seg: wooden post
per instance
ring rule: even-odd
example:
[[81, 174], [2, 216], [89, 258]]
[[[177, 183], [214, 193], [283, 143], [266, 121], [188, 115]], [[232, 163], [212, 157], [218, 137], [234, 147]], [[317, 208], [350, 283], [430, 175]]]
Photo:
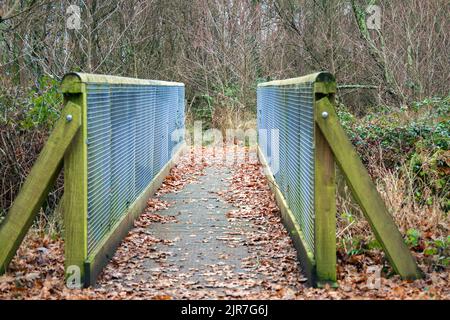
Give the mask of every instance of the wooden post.
[[335, 175], [335, 167], [333, 154], [325, 138], [317, 126], [315, 126], [315, 178], [314, 192], [315, 196], [314, 200], [315, 206], [315, 250], [317, 286], [322, 287], [327, 283], [333, 286], [336, 284], [336, 198]]
[[73, 139], [77, 134], [81, 125], [81, 112], [78, 106], [72, 103], [68, 103], [64, 109], [51, 134], [38, 157], [18, 195], [0, 227], [0, 274], [4, 273], [7, 267], [17, 251], [42, 204], [60, 172], [64, 155], [66, 151], [70, 146]]
[[84, 264], [87, 257], [87, 150], [87, 115], [86, 111], [87, 101], [85, 85], [77, 76], [68, 75], [64, 78], [61, 87], [65, 101], [78, 105], [81, 111], [82, 117], [82, 122], [81, 127], [74, 140], [64, 159], [64, 164], [65, 168], [64, 173], [64, 215], [65, 237], [65, 262], [66, 278], [72, 275], [72, 272], [77, 271], [80, 276], [79, 283], [84, 284]]
[[347, 183], [370, 225], [377, 239], [382, 246], [393, 268], [402, 278], [409, 279], [421, 278], [421, 273], [416, 264], [403, 239], [376, 188], [366, 170], [357, 153], [348, 139], [344, 130], [341, 126], [338, 118], [333, 106], [327, 97], [317, 100], [315, 121], [330, 147], [338, 164], [346, 179]]
[[[333, 154], [325, 138], [318, 127], [314, 125], [314, 244], [314, 248], [310, 247], [307, 243], [296, 216], [291, 211], [286, 200], [289, 196], [289, 189], [286, 195], [280, 190], [272, 174], [269, 171], [266, 175], [275, 194], [275, 198], [282, 214], [282, 220], [288, 230], [297, 250], [300, 262], [308, 277], [310, 284], [321, 287], [327, 284], [336, 287], [336, 217], [335, 176], [335, 164]], [[313, 87], [311, 92], [314, 103], [313, 110], [316, 115], [316, 101], [324, 96], [333, 97], [336, 92], [336, 82], [334, 76], [327, 72], [320, 72], [301, 77], [274, 81], [258, 84], [258, 88], [269, 86], [284, 88], [288, 86], [311, 84]], [[265, 167], [264, 154], [258, 148], [258, 155], [261, 162]]]
[[[119, 77], [111, 76], [80, 73], [71, 73], [65, 75], [61, 84], [61, 90], [64, 94], [65, 100], [78, 105], [82, 113], [82, 124], [79, 132], [76, 136], [71, 147], [64, 160], [65, 170], [64, 222], [65, 226], [65, 265], [67, 284], [76, 288], [78, 284], [87, 286], [94, 283], [106, 262], [112, 257], [114, 251], [133, 224], [134, 219], [143, 209], [149, 196], [166, 176], [173, 162], [167, 165], [154, 179], [134, 202], [130, 203], [129, 209], [124, 211], [122, 216], [110, 226], [109, 232], [97, 242], [92, 252], [88, 252], [88, 169], [87, 112], [88, 108], [87, 101], [87, 84], [130, 85], [163, 86], [185, 86], [180, 83]], [[89, 213], [95, 215], [95, 211]]]
[[[336, 265], [336, 179], [335, 160], [331, 149], [322, 133], [316, 124], [314, 126], [315, 155], [314, 167], [314, 194], [315, 216], [315, 247], [316, 269], [316, 285], [321, 288], [326, 284], [336, 287], [337, 274]], [[317, 101], [321, 97], [326, 96], [333, 101], [336, 90], [336, 82], [334, 77], [330, 74], [323, 74], [314, 84], [314, 117], [318, 116]]]

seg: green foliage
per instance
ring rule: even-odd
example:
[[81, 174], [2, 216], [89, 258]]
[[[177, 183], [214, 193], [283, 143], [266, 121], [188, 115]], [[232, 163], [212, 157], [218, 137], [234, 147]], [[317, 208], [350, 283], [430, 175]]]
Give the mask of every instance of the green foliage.
[[238, 87], [237, 83], [233, 84], [232, 84], [224, 88], [224, 95], [227, 97], [232, 98], [236, 98], [238, 97], [240, 88]]
[[341, 218], [343, 218], [346, 222], [350, 224], [355, 222], [355, 219], [351, 212], [345, 212], [341, 214]]
[[363, 247], [363, 243], [360, 238], [355, 237], [353, 238], [348, 240], [345, 244], [349, 256], [356, 255], [358, 255], [364, 252]]
[[441, 198], [441, 205], [445, 211], [449, 211], [450, 207], [448, 202], [450, 181], [449, 170], [449, 154], [448, 150], [438, 149], [430, 154], [425, 147], [421, 146], [417, 148], [417, 151], [410, 157], [409, 164], [410, 171], [414, 173], [415, 179], [414, 183], [416, 191], [415, 192], [416, 201], [420, 203], [425, 203], [429, 205], [433, 204], [433, 198], [424, 196], [426, 195], [421, 191], [428, 187], [433, 193]]
[[383, 249], [382, 248], [381, 244], [375, 239], [371, 240], [367, 243], [367, 248], [370, 250], [375, 250], [373, 249], [379, 250]]
[[421, 235], [419, 231], [415, 229], [409, 229], [408, 231], [407, 229], [406, 237], [405, 241], [407, 245], [414, 247], [417, 247], [419, 244], [419, 242]]
[[211, 124], [213, 115], [213, 110], [214, 98], [207, 94], [203, 94], [198, 96], [195, 102], [192, 107], [192, 116], [194, 121], [201, 121], [203, 125], [203, 129], [205, 130], [209, 129], [208, 125]]
[[343, 126], [365, 163], [368, 163], [375, 154], [382, 154], [381, 158], [385, 167], [396, 170], [405, 167], [410, 171], [403, 173], [413, 177], [416, 201], [421, 204], [433, 205], [433, 196], [438, 198], [440, 205], [445, 212], [450, 210], [449, 190], [450, 182], [450, 120], [448, 116], [450, 112], [450, 97], [443, 98], [431, 98], [418, 102], [413, 103], [411, 108], [406, 107], [399, 111], [388, 111], [384, 105], [379, 112], [370, 113], [359, 120], [342, 105], [338, 106], [338, 115]]
[[54, 122], [58, 119], [62, 102], [62, 95], [58, 90], [59, 84], [57, 80], [44, 76], [38, 80], [38, 87], [30, 91], [28, 95], [28, 109], [24, 119], [20, 123], [22, 129], [28, 130], [37, 127], [42, 127], [51, 128]]
[[191, 125], [195, 121], [202, 121], [204, 131], [211, 128], [223, 129], [229, 125], [239, 127], [239, 121], [245, 121], [254, 118], [256, 111], [256, 106], [255, 102], [256, 98], [256, 83], [244, 88], [237, 82], [232, 82], [224, 86], [218, 85], [209, 87], [208, 93], [197, 93], [192, 103], [191, 109], [189, 113], [189, 121]]
[[[426, 263], [436, 270], [440, 270], [448, 267], [450, 262], [450, 237], [427, 240], [423, 238], [421, 232], [415, 229], [408, 229], [405, 238], [405, 242], [411, 249], [424, 255]], [[360, 236], [354, 235], [352, 236], [343, 238], [339, 243], [341, 248], [345, 250], [347, 256], [358, 255], [366, 253], [372, 250], [380, 251], [382, 248], [381, 244], [374, 238], [365, 239]]]
[[[399, 112], [379, 113], [372, 113], [361, 119], [356, 118], [342, 106], [339, 106], [338, 115], [344, 127], [347, 131], [352, 139], [355, 145], [360, 145], [366, 148], [381, 146], [387, 151], [409, 155], [414, 151], [415, 144], [419, 143], [428, 148], [448, 150], [450, 142], [450, 119], [448, 118], [450, 103], [450, 97], [440, 99], [436, 98], [415, 103], [413, 109], [415, 113], [411, 115], [410, 110], [403, 110]], [[399, 161], [394, 161], [396, 165], [406, 158], [397, 157]], [[425, 104], [430, 112], [422, 112]]]
[[424, 109], [430, 109], [434, 111], [429, 115], [436, 117], [447, 117], [450, 113], [450, 96], [447, 97], [443, 99], [438, 97], [425, 98], [425, 99], [421, 101], [415, 102], [412, 105], [412, 109], [417, 112], [418, 112]]
[[405, 241], [407, 245], [417, 251], [422, 253], [426, 257], [429, 264], [435, 269], [440, 269], [449, 267], [450, 257], [450, 236], [447, 236], [447, 238], [440, 238], [431, 240], [427, 240], [423, 239], [421, 233], [417, 230], [413, 229], [409, 229], [407, 232]]
[[450, 262], [450, 236], [447, 236], [447, 238], [442, 238], [436, 239], [432, 241], [425, 241], [425, 248], [422, 253], [429, 258], [436, 269], [447, 268]]
[[381, 250], [382, 248], [381, 244], [375, 239], [370, 239], [367, 241], [365, 241], [361, 238], [357, 236], [347, 238], [343, 239], [342, 244], [346, 251], [348, 256], [357, 255], [365, 253], [371, 250]]

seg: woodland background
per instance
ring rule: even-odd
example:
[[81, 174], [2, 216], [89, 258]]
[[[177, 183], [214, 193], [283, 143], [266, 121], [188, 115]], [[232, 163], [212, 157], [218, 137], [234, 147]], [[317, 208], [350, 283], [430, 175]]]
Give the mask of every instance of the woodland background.
[[[109, 1], [87, 0], [56, 1], [40, 0], [7, 0], [0, 3], [0, 221], [7, 211], [38, 154], [62, 108], [62, 98], [57, 86], [63, 75], [71, 71], [78, 71], [184, 82], [186, 86], [188, 125], [197, 119], [203, 120], [205, 128], [247, 128], [255, 126], [256, 86], [258, 82], [298, 76], [325, 69], [334, 74], [341, 87], [338, 93], [338, 110], [341, 120], [394, 216], [408, 244], [419, 253], [433, 270], [448, 269], [450, 240], [448, 212], [450, 208], [449, 184], [450, 168], [449, 72], [450, 68], [450, 1], [442, 0], [375, 1], [363, 0], [340, 1], [336, 0], [191, 0], [113, 0]], [[350, 256], [378, 247], [360, 213], [347, 196], [338, 198], [339, 244], [341, 252]], [[56, 236], [63, 232], [59, 216], [53, 213], [63, 190], [61, 179], [48, 198], [36, 224], [37, 229]], [[366, 7], [373, 4], [380, 5], [382, 13], [380, 30], [368, 30]], [[69, 5], [77, 5], [81, 10], [81, 30], [67, 29]]]

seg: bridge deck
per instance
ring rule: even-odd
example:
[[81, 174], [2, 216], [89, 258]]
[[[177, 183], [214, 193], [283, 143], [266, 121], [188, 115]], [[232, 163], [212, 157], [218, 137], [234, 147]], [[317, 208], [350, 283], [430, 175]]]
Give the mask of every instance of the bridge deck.
[[[257, 161], [226, 165], [212, 148], [205, 148], [201, 161], [192, 162], [192, 151], [181, 158], [155, 197], [149, 200], [147, 209], [120, 247], [100, 278], [96, 290], [114, 292], [146, 298], [182, 298], [293, 298], [302, 291], [305, 279], [301, 273], [291, 241], [280, 220], [278, 209]], [[244, 148], [238, 148], [238, 155], [244, 155]], [[255, 153], [249, 153], [251, 157], [256, 160]]]

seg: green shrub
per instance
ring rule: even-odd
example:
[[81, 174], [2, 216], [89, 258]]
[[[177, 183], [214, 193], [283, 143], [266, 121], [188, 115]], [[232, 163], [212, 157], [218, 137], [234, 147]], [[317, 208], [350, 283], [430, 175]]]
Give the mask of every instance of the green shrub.
[[430, 261], [436, 269], [448, 268], [450, 261], [450, 236], [447, 236], [447, 238], [442, 238], [436, 239], [432, 241], [426, 241], [426, 246], [424, 250], [423, 249], [423, 254], [428, 257]]
[[448, 213], [450, 209], [449, 191], [450, 179], [450, 120], [448, 116], [450, 112], [450, 97], [444, 98], [430, 98], [413, 104], [411, 108], [386, 112], [386, 107], [380, 108], [380, 112], [369, 114], [360, 119], [356, 118], [342, 104], [338, 108], [338, 116], [349, 137], [366, 165], [369, 164], [373, 155], [381, 153], [381, 160], [386, 168], [394, 170], [402, 170], [406, 167], [410, 172], [403, 172], [414, 177], [415, 196], [418, 203], [429, 205], [433, 204], [433, 197], [437, 197], [441, 208]]
[[38, 87], [30, 91], [28, 95], [28, 100], [27, 111], [24, 118], [20, 123], [22, 129], [28, 130], [37, 127], [42, 127], [51, 128], [59, 116], [62, 104], [62, 96], [58, 89], [59, 85], [58, 81], [52, 78], [45, 76], [38, 81]]
[[415, 229], [408, 229], [406, 235], [406, 241], [405, 239], [406, 244], [412, 247], [417, 247], [419, 244], [420, 239], [421, 235], [419, 231]]

